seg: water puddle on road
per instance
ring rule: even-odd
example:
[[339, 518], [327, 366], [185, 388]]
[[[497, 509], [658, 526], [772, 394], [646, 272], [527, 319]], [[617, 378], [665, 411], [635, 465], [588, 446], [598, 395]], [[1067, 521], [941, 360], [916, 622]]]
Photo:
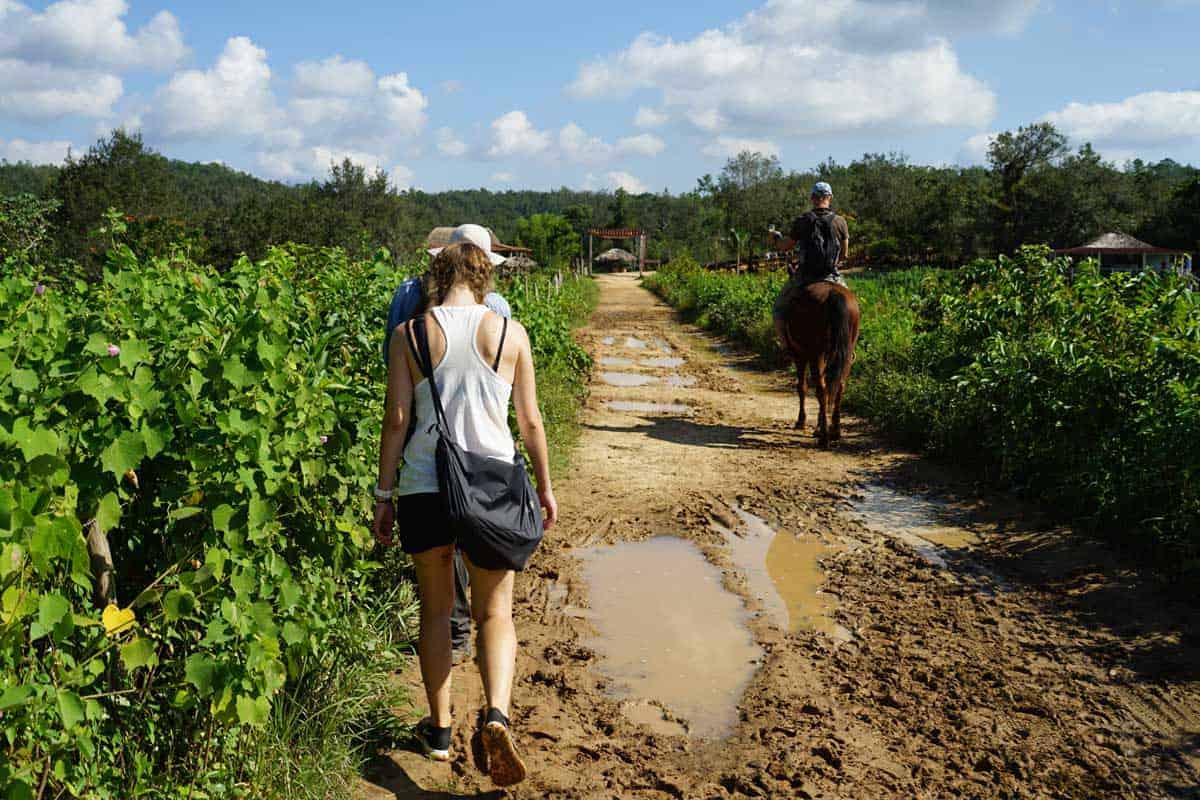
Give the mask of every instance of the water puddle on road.
[[657, 377], [632, 373], [606, 371], [600, 372], [598, 376], [601, 381], [609, 385], [619, 387], [638, 387], [658, 383], [659, 379]]
[[[589, 618], [600, 635], [588, 644], [600, 654], [598, 669], [612, 680], [611, 692], [618, 698], [653, 700], [687, 723], [687, 732], [699, 738], [719, 738], [732, 730], [738, 719], [737, 704], [763, 653], [746, 626], [747, 613], [740, 598], [724, 589], [720, 570], [708, 562], [696, 545], [677, 537], [661, 536], [649, 540], [595, 548], [582, 554], [590, 607]], [[630, 718], [645, 724], [653, 722], [647, 708], [628, 703]], [[669, 722], [658, 708], [658, 725]]]
[[734, 563], [746, 575], [751, 594], [762, 602], [767, 614], [779, 628], [792, 632], [803, 629], [815, 630], [842, 641], [852, 638], [850, 632], [835, 623], [830, 616], [830, 605], [820, 591], [825, 579], [818, 560], [830, 554], [832, 549], [813, 537], [799, 537], [787, 532], [778, 533], [762, 519], [733, 505], [732, 510], [741, 523], [736, 531], [716, 522], [712, 526], [725, 536]]
[[661, 352], [668, 353], [672, 352], [673, 350], [672, 346], [664, 339], [660, 338], [656, 338], [654, 341], [655, 345]]
[[685, 359], [678, 357], [657, 357], [645, 359], [641, 361], [642, 366], [654, 368], [677, 368], [681, 366], [685, 363]]
[[599, 359], [599, 363], [603, 366], [616, 366], [627, 367], [634, 366], [634, 360], [627, 358], [606, 356]]
[[661, 403], [641, 401], [634, 401], [615, 400], [604, 403], [606, 407], [611, 410], [621, 412], [642, 413], [679, 414], [689, 415], [692, 413], [692, 408], [686, 404], [670, 403]]
[[677, 374], [670, 374], [664, 379], [664, 383], [670, 386], [677, 387], [685, 387], [694, 385], [697, 381], [697, 378], [690, 376], [685, 376]]
[[610, 346], [614, 346], [616, 339], [612, 336], [603, 337], [601, 341], [603, 345]]
[[630, 336], [625, 338], [624, 346], [629, 349], [644, 349], [648, 346], [645, 341], [635, 337]]
[[944, 552], [969, 550], [981, 541], [977, 535], [963, 526], [962, 514], [957, 512], [947, 503], [899, 492], [883, 484], [866, 483], [852, 501], [852, 506], [857, 516], [871, 529], [900, 540], [912, 547], [922, 559], [940, 568], [948, 568]]

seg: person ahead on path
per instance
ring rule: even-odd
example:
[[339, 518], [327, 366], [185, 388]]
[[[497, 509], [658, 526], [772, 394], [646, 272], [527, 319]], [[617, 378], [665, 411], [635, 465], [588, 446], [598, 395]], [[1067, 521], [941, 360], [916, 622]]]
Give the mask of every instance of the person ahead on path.
[[[526, 769], [517, 754], [508, 729], [517, 642], [512, 617], [513, 569], [483, 569], [478, 563], [511, 562], [510, 555], [481, 540], [455, 540], [440, 498], [435, 453], [438, 437], [430, 380], [423, 378], [415, 342], [414, 320], [399, 327], [390, 344], [388, 398], [382, 433], [374, 532], [380, 543], [390, 546], [396, 519], [401, 520], [399, 542], [415, 564], [420, 605], [418, 653], [430, 714], [416, 729], [424, 750], [437, 760], [449, 760], [452, 727], [450, 614], [454, 601], [454, 553], [463, 549], [471, 582], [471, 607], [477, 627], [478, 661], [488, 708], [482, 733], [490, 774], [496, 785], [510, 785], [524, 779]], [[492, 265], [484, 250], [470, 243], [449, 245], [434, 258], [426, 278], [432, 307], [423, 318], [429, 341], [429, 362], [440, 393], [447, 432], [465, 451], [512, 462], [516, 451], [507, 421], [510, 398], [514, 404], [520, 436], [531, 459], [546, 530], [553, 526], [558, 512], [550, 480], [545, 432], [537, 403], [534, 367], [528, 334], [518, 321], [507, 322], [481, 304], [492, 278]], [[416, 398], [417, 431], [405, 445], [412, 399]], [[396, 477], [403, 449], [404, 467]]]
[[776, 231], [771, 231], [777, 249], [784, 252], [798, 249], [799, 263], [795, 269], [789, 266], [789, 278], [775, 302], [773, 309], [773, 318], [777, 338], [783, 347], [787, 348], [786, 329], [786, 315], [795, 295], [811, 283], [824, 279], [845, 285], [837, 266], [847, 257], [849, 245], [848, 227], [844, 218], [834, 212], [831, 208], [833, 193], [829, 183], [821, 181], [814, 184], [810, 197], [812, 209], [794, 220], [786, 238]]
[[[451, 635], [454, 664], [460, 664], [471, 657], [471, 617], [468, 596], [469, 574], [460, 552], [455, 553], [455, 600], [451, 617]], [[402, 282], [395, 291], [390, 305], [385, 331], [383, 350], [384, 363], [387, 367], [391, 336], [398, 326], [425, 311], [428, 301], [423, 279], [411, 277]], [[449, 243], [470, 242], [481, 248], [495, 267], [507, 260], [491, 251], [491, 236], [485, 227], [474, 224], [463, 224], [453, 230]], [[484, 303], [490, 310], [506, 319], [511, 319], [511, 309], [506, 300], [494, 290], [484, 297]], [[442, 247], [427, 251], [436, 258]]]

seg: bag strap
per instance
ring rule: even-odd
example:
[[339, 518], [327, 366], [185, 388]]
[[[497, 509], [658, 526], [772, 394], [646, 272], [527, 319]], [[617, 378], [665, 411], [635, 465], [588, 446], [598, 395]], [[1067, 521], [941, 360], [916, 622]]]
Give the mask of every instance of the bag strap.
[[414, 333], [418, 350], [418, 361], [429, 384], [434, 407], [437, 419], [443, 430], [450, 430], [445, 418], [438, 388], [433, 371], [433, 367], [426, 327], [426, 315], [414, 318], [410, 327]]
[[502, 331], [495, 359], [492, 368], [494, 372], [498, 372], [498, 369], [500, 362], [506, 337], [508, 322], [508, 318], [504, 317], [502, 320]]

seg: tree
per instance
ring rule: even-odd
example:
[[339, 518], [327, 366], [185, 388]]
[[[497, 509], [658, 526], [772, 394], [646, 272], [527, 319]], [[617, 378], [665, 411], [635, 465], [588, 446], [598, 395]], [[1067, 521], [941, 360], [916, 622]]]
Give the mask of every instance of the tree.
[[54, 200], [41, 200], [30, 193], [13, 196], [0, 196], [0, 259], [10, 256], [32, 260], [36, 259], [45, 245], [52, 227], [50, 220], [59, 203]]
[[52, 193], [60, 204], [54, 221], [60, 232], [60, 243], [64, 255], [81, 259], [88, 253], [88, 233], [97, 226], [107, 208], [116, 208], [134, 217], [149, 216], [167, 217], [180, 214], [184, 209], [184, 202], [169, 172], [167, 159], [146, 147], [139, 133], [129, 134], [118, 128], [108, 139], [97, 141], [80, 160], [69, 156], [55, 180]]
[[517, 220], [517, 240], [519, 244], [533, 250], [533, 257], [540, 265], [553, 269], [560, 268], [567, 265], [571, 258], [580, 253], [580, 238], [565, 216], [553, 214], [535, 214], [527, 218]]
[[1025, 225], [1032, 209], [1023, 192], [1027, 178], [1035, 171], [1053, 164], [1067, 153], [1067, 139], [1050, 122], [1041, 122], [1019, 128], [1016, 133], [1004, 132], [997, 135], [988, 146], [988, 161], [999, 184], [999, 194], [996, 206], [998, 217], [999, 243], [1002, 250], [1011, 250], [1021, 243]]
[[610, 206], [611, 217], [608, 227], [613, 228], [628, 228], [632, 225], [629, 208], [629, 197], [627, 192], [622, 187], [618, 187], [615, 191]]
[[[770, 223], [786, 212], [786, 187], [783, 171], [776, 156], [748, 151], [744, 151], [727, 161], [714, 185], [711, 180], [701, 185], [715, 193], [715, 200], [724, 213], [727, 226], [744, 232], [765, 231]], [[751, 252], [762, 237], [750, 236], [748, 241]]]

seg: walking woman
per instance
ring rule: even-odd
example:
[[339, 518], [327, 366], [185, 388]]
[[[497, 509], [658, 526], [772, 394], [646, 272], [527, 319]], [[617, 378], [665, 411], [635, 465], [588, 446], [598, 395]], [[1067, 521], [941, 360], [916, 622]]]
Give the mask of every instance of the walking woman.
[[[470, 575], [472, 614], [477, 626], [477, 653], [487, 707], [482, 736], [490, 776], [499, 787], [523, 781], [526, 770], [514, 747], [508, 721], [517, 643], [512, 617], [514, 570], [522, 568], [530, 551], [516, 552], [501, 539], [452, 534], [448, 513], [440, 495], [435, 453], [438, 446], [437, 402], [442, 406], [442, 431], [467, 453], [513, 463], [517, 456], [507, 420], [509, 399], [513, 401], [521, 437], [532, 463], [546, 530], [556, 521], [557, 509], [551, 485], [544, 428], [537, 404], [534, 368], [528, 334], [518, 322], [505, 320], [481, 304], [492, 283], [492, 263], [482, 248], [467, 242], [447, 246], [434, 259], [426, 277], [430, 312], [398, 328], [390, 343], [388, 387], [382, 433], [374, 529], [379, 542], [389, 546], [398, 520], [400, 545], [412, 558], [417, 575], [420, 606], [419, 660], [431, 715], [416, 728], [424, 750], [435, 760], [449, 760], [452, 729], [451, 688], [452, 663], [450, 617], [454, 601], [453, 557], [457, 547], [464, 554]], [[422, 371], [422, 329], [428, 341], [426, 364], [436, 382], [436, 395]], [[417, 429], [405, 445], [414, 395]], [[402, 454], [404, 465], [396, 476]]]

